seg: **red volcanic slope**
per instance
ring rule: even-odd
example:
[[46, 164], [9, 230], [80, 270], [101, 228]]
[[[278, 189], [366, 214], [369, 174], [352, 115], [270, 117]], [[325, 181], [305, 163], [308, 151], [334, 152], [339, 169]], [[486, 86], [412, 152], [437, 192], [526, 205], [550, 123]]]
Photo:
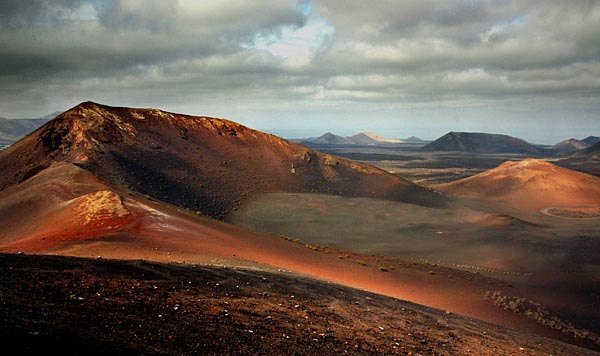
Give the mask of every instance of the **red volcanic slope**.
[[160, 200], [214, 217], [221, 218], [247, 198], [263, 192], [316, 192], [340, 195], [376, 197], [433, 206], [443, 205], [446, 200], [442, 195], [411, 183], [377, 168], [334, 156], [322, 154], [295, 143], [251, 129], [227, 120], [174, 114], [152, 109], [114, 108], [86, 102], [69, 110], [5, 151], [0, 152], [0, 190], [25, 180], [55, 162], [69, 162], [83, 167], [114, 187], [146, 194]]
[[533, 159], [527, 159], [519, 162], [508, 161], [495, 168], [477, 175], [449, 183], [437, 185], [436, 189], [453, 195], [471, 197], [504, 202], [512, 207], [529, 210], [550, 207], [581, 207], [600, 206], [600, 178], [557, 166], [546, 161]]
[[[567, 339], [562, 334], [543, 327], [521, 315], [497, 307], [483, 296], [489, 287], [513, 294], [516, 290], [497, 280], [437, 266], [407, 264], [383, 258], [353, 254], [332, 249], [315, 249], [272, 236], [249, 231], [209, 218], [197, 215], [135, 193], [119, 193], [99, 180], [91, 173], [71, 163], [58, 162], [22, 183], [0, 191], [0, 252], [52, 253], [71, 256], [112, 258], [258, 267], [262, 269], [280, 268], [325, 280], [411, 301], [523, 330], [533, 331], [545, 336]], [[381, 271], [379, 266], [385, 266], [387, 272]]]

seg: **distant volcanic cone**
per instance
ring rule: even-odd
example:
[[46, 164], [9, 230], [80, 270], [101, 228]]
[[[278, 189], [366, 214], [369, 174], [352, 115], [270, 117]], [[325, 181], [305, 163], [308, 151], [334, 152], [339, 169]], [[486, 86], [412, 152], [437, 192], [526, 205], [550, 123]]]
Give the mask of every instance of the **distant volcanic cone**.
[[495, 168], [479, 174], [453, 182], [434, 186], [438, 190], [452, 195], [470, 197], [502, 202], [514, 208], [530, 210], [551, 207], [589, 207], [600, 206], [600, 178], [557, 166], [544, 160], [526, 159], [518, 162], [508, 161]]

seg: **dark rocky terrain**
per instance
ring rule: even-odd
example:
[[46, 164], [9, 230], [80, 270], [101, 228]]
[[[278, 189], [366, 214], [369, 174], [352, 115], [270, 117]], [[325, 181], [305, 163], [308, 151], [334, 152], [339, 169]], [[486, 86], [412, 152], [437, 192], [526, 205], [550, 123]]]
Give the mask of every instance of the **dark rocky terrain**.
[[0, 296], [0, 338], [4, 348], [15, 354], [59, 353], [63, 355], [88, 354], [259, 354], [282, 355], [298, 354], [315, 355], [349, 354], [360, 355], [400, 354], [405, 355], [465, 355], [469, 354], [524, 355], [558, 354], [571, 355], [590, 355], [595, 353], [553, 340], [525, 334], [471, 319], [362, 291], [284, 273], [239, 269], [151, 263], [143, 261], [94, 260], [68, 257], [12, 255], [0, 254]]

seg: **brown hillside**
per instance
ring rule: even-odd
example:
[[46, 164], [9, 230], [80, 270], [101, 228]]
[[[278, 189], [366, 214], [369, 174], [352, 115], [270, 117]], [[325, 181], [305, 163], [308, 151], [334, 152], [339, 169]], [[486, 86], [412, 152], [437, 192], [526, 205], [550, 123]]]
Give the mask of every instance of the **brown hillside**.
[[530, 210], [551, 207], [587, 207], [600, 206], [600, 178], [557, 166], [546, 161], [533, 159], [528, 159], [518, 162], [508, 161], [495, 168], [477, 175], [449, 183], [438, 185], [435, 188], [443, 192], [458, 196], [472, 197], [503, 202], [515, 208]]

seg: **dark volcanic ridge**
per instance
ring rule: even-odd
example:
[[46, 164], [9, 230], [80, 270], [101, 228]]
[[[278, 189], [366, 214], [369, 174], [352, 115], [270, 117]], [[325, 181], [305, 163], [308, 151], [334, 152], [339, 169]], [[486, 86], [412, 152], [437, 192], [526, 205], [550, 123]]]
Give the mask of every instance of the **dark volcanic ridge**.
[[506, 135], [483, 133], [455, 132], [450, 132], [423, 147], [424, 151], [456, 151], [482, 153], [509, 153], [520, 154], [541, 155], [547, 152], [546, 151], [523, 140], [510, 136]]
[[0, 269], [10, 272], [0, 275], [0, 291], [3, 301], [0, 305], [0, 340], [5, 348], [24, 354], [54, 353], [69, 354], [297, 354], [323, 355], [342, 354], [366, 355], [397, 354], [405, 355], [418, 354], [453, 355], [480, 354], [510, 355], [515, 354], [546, 354], [591, 355], [595, 352], [553, 340], [517, 332], [501, 327], [391, 298], [294, 275], [249, 270], [150, 263], [142, 261], [117, 261], [45, 256], [24, 256], [0, 254]]
[[154, 109], [137, 109], [112, 107], [87, 102], [70, 109], [19, 142], [0, 153], [0, 190], [23, 181], [50, 166], [51, 162], [68, 162], [87, 169], [115, 188], [141, 193], [166, 202], [211, 216], [221, 218], [249, 197], [266, 192], [311, 192], [350, 196], [374, 197], [432, 206], [443, 206], [448, 198], [377, 168], [342, 158], [314, 151], [304, 146], [267, 134], [253, 130], [229, 120], [176, 114]]

